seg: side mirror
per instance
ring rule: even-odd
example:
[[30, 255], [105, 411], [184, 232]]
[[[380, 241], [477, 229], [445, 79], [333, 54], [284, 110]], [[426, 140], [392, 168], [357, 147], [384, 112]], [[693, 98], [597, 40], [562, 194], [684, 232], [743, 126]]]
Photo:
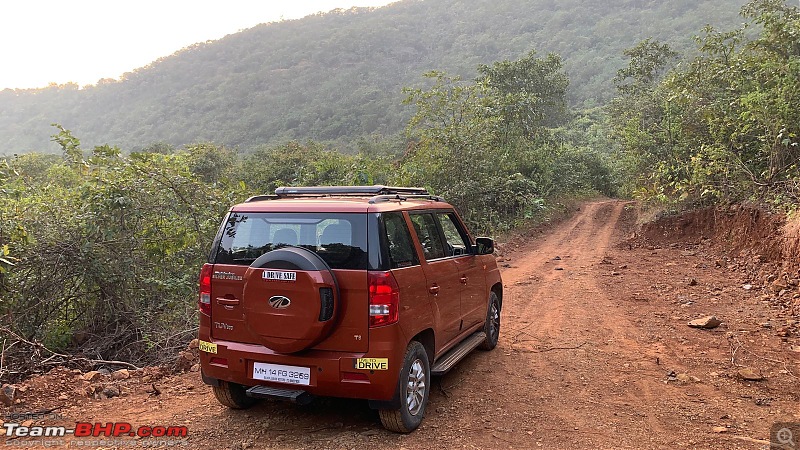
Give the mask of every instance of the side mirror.
[[494, 251], [494, 242], [492, 238], [484, 237], [476, 237], [476, 254], [481, 255], [492, 254]]

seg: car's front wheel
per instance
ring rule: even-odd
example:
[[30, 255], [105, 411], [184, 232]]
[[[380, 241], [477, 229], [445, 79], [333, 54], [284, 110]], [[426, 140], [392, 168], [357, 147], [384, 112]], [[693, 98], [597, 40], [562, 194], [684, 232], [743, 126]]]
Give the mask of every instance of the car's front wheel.
[[385, 409], [379, 410], [379, 416], [384, 427], [392, 432], [408, 433], [416, 429], [422, 421], [429, 394], [431, 377], [430, 372], [430, 365], [426, 351], [423, 345], [416, 341], [412, 341], [408, 346], [401, 371], [398, 386], [400, 401], [400, 409]]

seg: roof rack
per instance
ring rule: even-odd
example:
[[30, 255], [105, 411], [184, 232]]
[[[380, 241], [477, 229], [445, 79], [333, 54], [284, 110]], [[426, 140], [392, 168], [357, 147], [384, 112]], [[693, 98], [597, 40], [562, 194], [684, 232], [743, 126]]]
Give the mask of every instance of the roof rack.
[[369, 202], [374, 203], [396, 200], [403, 201], [409, 198], [419, 198], [437, 201], [444, 201], [441, 197], [431, 195], [425, 188], [411, 187], [395, 187], [379, 185], [371, 186], [321, 186], [299, 187], [280, 187], [276, 189], [274, 195], [259, 195], [248, 198], [245, 202], [251, 202], [287, 198], [310, 197], [349, 196], [370, 197]]
[[300, 187], [280, 187], [275, 190], [275, 194], [279, 197], [320, 196], [324, 196], [328, 195], [335, 196], [365, 196], [388, 195], [416, 195], [420, 196], [429, 195], [428, 191], [424, 188], [410, 187], [392, 187], [381, 185], [374, 185], [372, 186], [322, 186]]

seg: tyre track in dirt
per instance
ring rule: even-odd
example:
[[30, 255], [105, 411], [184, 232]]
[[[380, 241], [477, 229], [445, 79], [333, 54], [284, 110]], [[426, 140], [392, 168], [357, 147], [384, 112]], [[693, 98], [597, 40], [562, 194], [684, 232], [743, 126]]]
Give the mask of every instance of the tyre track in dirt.
[[[659, 372], [655, 363], [648, 364], [635, 337], [628, 331], [633, 327], [595, 280], [599, 276], [612, 276], [613, 266], [598, 274], [597, 268], [602, 267], [626, 203], [610, 201], [588, 204], [574, 218], [538, 243], [503, 273], [507, 291], [504, 301], [505, 323], [501, 346], [506, 360], [498, 364], [506, 366], [508, 389], [515, 392], [514, 399], [504, 406], [516, 427], [500, 428], [493, 433], [494, 442], [486, 441], [487, 446], [496, 445], [498, 439], [520, 448], [560, 448], [569, 443], [570, 447], [593, 448], [638, 447], [647, 442], [655, 446], [669, 444], [652, 440], [663, 431], [659, 421], [646, 405], [654, 403], [653, 390], [659, 387], [636, 379], [644, 375], [658, 380]], [[479, 383], [491, 385], [500, 380], [488, 379]]]

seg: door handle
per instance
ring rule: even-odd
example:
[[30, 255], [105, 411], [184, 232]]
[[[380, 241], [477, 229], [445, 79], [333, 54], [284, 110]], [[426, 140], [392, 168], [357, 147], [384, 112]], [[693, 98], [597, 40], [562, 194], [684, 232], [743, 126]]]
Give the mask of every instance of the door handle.
[[429, 292], [434, 295], [438, 295], [440, 287], [436, 284], [434, 284], [429, 287]]
[[468, 278], [464, 275], [462, 275], [460, 279], [460, 282], [463, 284], [467, 284], [468, 280]]
[[239, 299], [233, 298], [218, 298], [216, 299], [218, 304], [224, 306], [235, 306], [239, 305], [240, 301]]

